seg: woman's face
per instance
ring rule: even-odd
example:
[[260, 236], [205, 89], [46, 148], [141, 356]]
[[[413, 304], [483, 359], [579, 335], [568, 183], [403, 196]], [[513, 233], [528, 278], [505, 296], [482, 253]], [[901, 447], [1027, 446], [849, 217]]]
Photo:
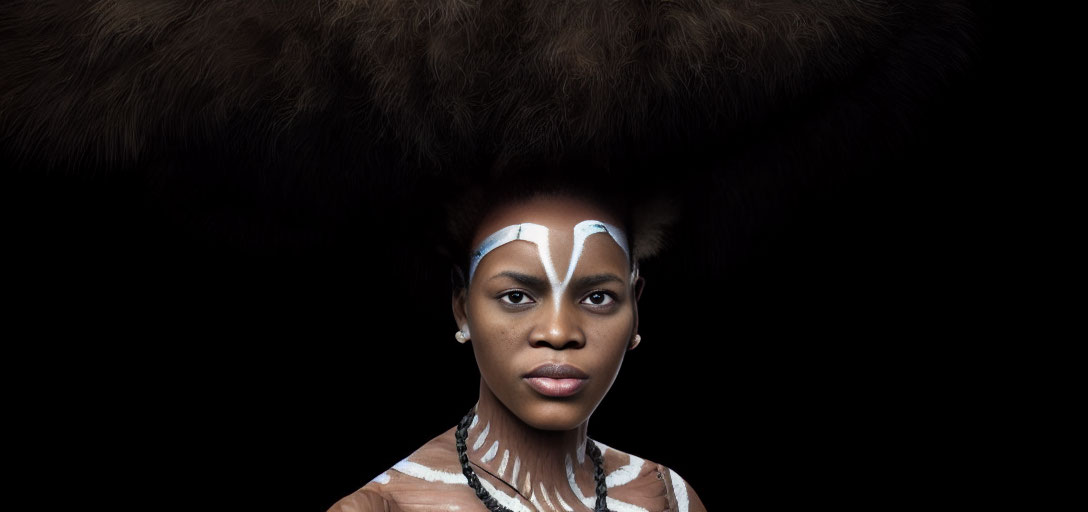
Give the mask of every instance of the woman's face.
[[[569, 430], [587, 420], [614, 383], [625, 353], [637, 329], [637, 300], [642, 288], [641, 277], [634, 284], [626, 254], [607, 232], [587, 235], [567, 285], [553, 288], [537, 244], [519, 239], [494, 248], [479, 261], [467, 291], [453, 298], [454, 314], [459, 326], [468, 332], [483, 380], [498, 399], [527, 424], [543, 430]], [[574, 245], [574, 228], [580, 221], [595, 220], [621, 227], [617, 219], [591, 202], [569, 197], [538, 197], [502, 205], [488, 214], [478, 227], [473, 240], [474, 249], [491, 234], [507, 226], [529, 222], [547, 227], [548, 252], [555, 275], [561, 280], [567, 276]], [[573, 393], [562, 397], [534, 387], [531, 382], [525, 375], [544, 362], [572, 365], [588, 376]]]

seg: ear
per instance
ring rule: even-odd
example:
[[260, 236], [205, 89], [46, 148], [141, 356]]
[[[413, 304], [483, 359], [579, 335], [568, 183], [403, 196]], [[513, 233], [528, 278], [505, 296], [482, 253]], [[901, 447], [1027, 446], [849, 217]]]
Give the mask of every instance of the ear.
[[[634, 327], [632, 337], [638, 333], [639, 318], [638, 311], [638, 300], [640, 299], [645, 283], [644, 277], [638, 276], [633, 286], [633, 299]], [[628, 350], [633, 350], [629, 341]]]
[[455, 321], [459, 330], [463, 331], [466, 336], [469, 336], [467, 325], [467, 285], [465, 281], [464, 273], [460, 266], [455, 264], [451, 270], [452, 307]]
[[469, 338], [467, 315], [467, 288], [454, 289], [452, 300], [452, 308], [457, 328], [463, 332]]

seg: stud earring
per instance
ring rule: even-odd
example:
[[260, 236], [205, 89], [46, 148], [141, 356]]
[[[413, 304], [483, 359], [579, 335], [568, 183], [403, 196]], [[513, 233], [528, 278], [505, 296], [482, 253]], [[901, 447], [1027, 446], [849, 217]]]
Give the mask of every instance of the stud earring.
[[639, 344], [641, 340], [641, 336], [637, 334], [636, 334], [633, 339], [631, 344], [630, 349], [634, 349]]
[[464, 334], [463, 332], [459, 330], [455, 333], [455, 337], [459, 343], [464, 343], [468, 341], [468, 339]]

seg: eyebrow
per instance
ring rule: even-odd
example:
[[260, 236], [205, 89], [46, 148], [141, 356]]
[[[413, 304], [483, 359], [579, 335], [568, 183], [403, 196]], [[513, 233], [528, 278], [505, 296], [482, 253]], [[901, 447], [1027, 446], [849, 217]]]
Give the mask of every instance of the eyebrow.
[[[526, 286], [538, 288], [545, 288], [548, 284], [548, 280], [528, 274], [512, 271], [504, 271], [489, 278], [491, 280], [502, 277], [508, 277]], [[577, 288], [592, 286], [613, 281], [620, 283], [625, 282], [615, 274], [607, 273], [600, 273], [582, 277], [574, 280], [570, 284]]]

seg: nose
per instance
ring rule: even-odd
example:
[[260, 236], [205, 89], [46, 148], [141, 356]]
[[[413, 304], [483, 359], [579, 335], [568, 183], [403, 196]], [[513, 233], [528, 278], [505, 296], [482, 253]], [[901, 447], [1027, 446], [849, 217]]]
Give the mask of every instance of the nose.
[[530, 334], [530, 346], [542, 348], [550, 347], [557, 350], [572, 348], [581, 348], [585, 346], [586, 338], [579, 321], [577, 313], [567, 306], [563, 306], [558, 311], [552, 308], [539, 308], [539, 318]]

